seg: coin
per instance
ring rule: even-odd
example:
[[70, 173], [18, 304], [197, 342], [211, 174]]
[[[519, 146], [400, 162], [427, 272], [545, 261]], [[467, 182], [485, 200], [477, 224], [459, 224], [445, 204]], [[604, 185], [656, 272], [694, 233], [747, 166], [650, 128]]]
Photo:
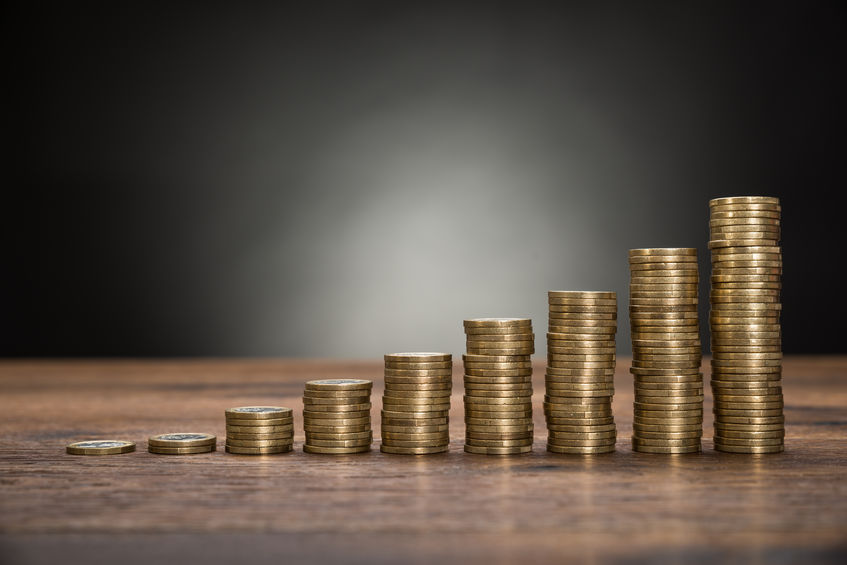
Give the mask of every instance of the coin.
[[524, 326], [531, 326], [531, 319], [527, 318], [477, 318], [473, 319], [466, 319], [463, 323], [466, 328], [473, 327], [501, 327]]
[[278, 447], [291, 446], [294, 440], [290, 437], [279, 439], [253, 440], [234, 439], [227, 436], [226, 445], [232, 447], [252, 447], [256, 448], [273, 447]]
[[508, 447], [484, 447], [469, 445], [466, 443], [464, 447], [465, 452], [474, 454], [489, 455], [502, 455], [523, 454], [531, 452], [532, 448], [531, 445]]
[[413, 362], [452, 362], [452, 354], [435, 352], [401, 352], [401, 353], [384, 354], [384, 361], [389, 362], [394, 361], [406, 363]]
[[364, 390], [370, 390], [372, 387], [372, 381], [360, 379], [325, 379], [319, 380], [306, 381], [305, 386], [306, 390], [337, 390], [341, 391]]
[[291, 452], [293, 448], [292, 446], [264, 447], [239, 447], [226, 445], [225, 449], [227, 453], [247, 455], [264, 455], [277, 454]]
[[216, 445], [210, 444], [212, 445], [188, 447], [160, 447], [148, 445], [148, 452], [154, 454], [177, 455], [185, 455], [205, 453], [209, 453], [216, 450]]
[[398, 447], [381, 444], [380, 449], [383, 453], [392, 454], [419, 455], [443, 453], [449, 451], [449, 445], [445, 445], [428, 447]]
[[256, 420], [275, 419], [284, 419], [292, 417], [292, 410], [289, 408], [273, 406], [247, 406], [227, 409], [225, 412], [226, 418], [232, 418]]
[[133, 441], [107, 439], [105, 440], [89, 440], [72, 443], [66, 446], [66, 453], [74, 455], [107, 455], [128, 453], [135, 451], [136, 445]]
[[148, 446], [159, 447], [185, 447], [208, 446], [216, 443], [216, 436], [203, 433], [184, 432], [170, 433], [148, 437]]

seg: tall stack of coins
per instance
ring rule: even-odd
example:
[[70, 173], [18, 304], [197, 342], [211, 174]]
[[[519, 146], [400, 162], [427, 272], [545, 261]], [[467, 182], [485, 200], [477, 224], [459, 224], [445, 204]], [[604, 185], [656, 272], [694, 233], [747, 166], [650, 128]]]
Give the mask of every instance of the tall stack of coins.
[[149, 453], [176, 455], [184, 455], [204, 453], [208, 453], [216, 450], [216, 436], [210, 434], [189, 432], [172, 433], [162, 434], [148, 438], [148, 449]]
[[617, 301], [615, 292], [549, 291], [548, 361], [546, 375], [546, 393], [544, 407], [548, 430], [548, 451], [559, 453], [590, 454], [611, 452], [615, 450], [616, 430], [610, 401], [614, 393], [615, 349], [615, 337], [617, 325]]
[[450, 399], [452, 392], [452, 355], [444, 353], [415, 352], [388, 354], [384, 356], [385, 366], [384, 372], [385, 384], [381, 425], [381, 452], [397, 454], [428, 454], [446, 452], [449, 447], [449, 421]]
[[304, 451], [310, 453], [333, 454], [350, 454], [370, 451], [372, 440], [371, 420], [370, 416], [372, 381], [357, 379], [326, 379], [306, 382], [303, 399], [304, 406], [303, 410], [305, 438]]
[[777, 198], [752, 196], [714, 199], [710, 201], [710, 247], [712, 255], [711, 325], [712, 339], [712, 370], [711, 383], [714, 400], [714, 441], [716, 450], [741, 453], [776, 453], [784, 450], [784, 424], [781, 376], [782, 353], [781, 348], [780, 299], [782, 264], [781, 248], [779, 244], [781, 207]]
[[250, 455], [274, 454], [289, 452], [293, 449], [293, 414], [290, 408], [271, 406], [248, 406], [228, 409], [225, 411], [226, 423], [226, 438], [225, 449], [227, 453]]
[[463, 356], [464, 364], [464, 401], [466, 430], [465, 451], [470, 453], [496, 455], [527, 453], [531, 451], [533, 439], [532, 400], [532, 368], [530, 357], [534, 350], [534, 335], [530, 318], [482, 318], [465, 320], [464, 325], [467, 341], [467, 354]]
[[699, 452], [701, 447], [703, 408], [703, 384], [700, 369], [702, 353], [699, 332], [698, 305], [698, 272], [697, 251], [693, 248], [665, 248], [661, 249], [632, 249], [629, 254], [631, 276], [630, 295], [630, 314], [633, 355], [631, 371], [634, 377], [635, 398], [632, 446], [635, 451], [653, 453], [682, 453]]

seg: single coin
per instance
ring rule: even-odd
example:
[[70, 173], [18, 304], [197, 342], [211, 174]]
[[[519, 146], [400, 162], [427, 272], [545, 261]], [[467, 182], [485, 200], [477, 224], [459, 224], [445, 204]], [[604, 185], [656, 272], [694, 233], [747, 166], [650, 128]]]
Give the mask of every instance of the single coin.
[[411, 362], [385, 361], [384, 367], [388, 369], [412, 370], [433, 369], [452, 369], [453, 363], [452, 361], [422, 362]]
[[471, 334], [466, 337], [467, 343], [475, 343], [482, 342], [486, 344], [491, 343], [496, 343], [509, 344], [516, 342], [532, 341], [536, 338], [534, 333], [515, 333], [517, 334], [501, 335]]
[[784, 431], [785, 429], [784, 422], [781, 422], [769, 424], [741, 424], [716, 421], [714, 424], [715, 429], [725, 432], [745, 432], [750, 431], [754, 432], [777, 431]]
[[322, 440], [361, 440], [368, 439], [373, 437], [373, 432], [369, 430], [370, 431], [347, 433], [316, 433], [310, 432], [306, 433], [307, 441], [311, 439]]
[[513, 383], [477, 383], [470, 381], [465, 381], [464, 384], [465, 390], [482, 391], [523, 391], [532, 390], [532, 381], [524, 381]]
[[464, 374], [463, 380], [464, 386], [485, 385], [517, 385], [532, 383], [532, 375], [492, 377], [484, 377]]
[[566, 447], [547, 444], [547, 450], [552, 453], [563, 454], [571, 454], [586, 455], [610, 453], [615, 452], [615, 444], [613, 443], [603, 446], [588, 446]]
[[305, 388], [309, 390], [371, 390], [373, 381], [361, 379], [324, 379], [322, 380], [314, 380], [305, 382]]
[[502, 455], [523, 454], [531, 452], [532, 448], [532, 445], [509, 447], [482, 447], [469, 445], [465, 444], [464, 448], [465, 452], [474, 454], [489, 455]]
[[508, 420], [492, 418], [478, 418], [466, 417], [465, 422], [466, 426], [478, 428], [478, 431], [531, 431], [534, 427], [531, 418], [522, 419]]
[[381, 427], [381, 432], [384, 433], [388, 432], [402, 434], [418, 434], [441, 433], [449, 431], [449, 424], [437, 425], [405, 426], [395, 425], [389, 425], [383, 423]]
[[649, 257], [670, 255], [689, 256], [697, 257], [697, 248], [635, 248], [628, 251], [630, 257], [641, 257], [645, 256]]
[[308, 418], [304, 418], [304, 425], [308, 430], [314, 426], [321, 427], [325, 426], [346, 427], [353, 427], [370, 423], [370, 417], [360, 417], [362, 418], [340, 419], [328, 419]]
[[524, 369], [511, 369], [505, 370], [483, 369], [473, 369], [465, 368], [465, 376], [478, 377], [511, 377], [532, 376], [532, 367]]
[[366, 431], [371, 429], [370, 423], [361, 425], [351, 426], [342, 425], [340, 426], [314, 425], [304, 425], [304, 428], [307, 433], [352, 433]]
[[465, 438], [465, 445], [468, 446], [488, 448], [511, 448], [525, 446], [531, 446], [533, 442], [533, 438], [532, 437], [524, 439], [509, 439], [485, 440], [470, 438]]
[[157, 447], [148, 445], [148, 452], [153, 454], [174, 455], [185, 455], [205, 453], [209, 453], [216, 450], [216, 446], [212, 445], [189, 447]]
[[571, 441], [590, 440], [615, 439], [616, 435], [616, 430], [611, 430], [600, 432], [588, 432], [580, 431], [576, 432], [564, 431], [555, 431], [551, 430], [549, 433], [548, 438], [559, 440]]
[[715, 450], [724, 452], [733, 453], [762, 454], [779, 453], [784, 451], [784, 444], [765, 446], [738, 446], [722, 444], [715, 442]]
[[106, 440], [89, 440], [72, 443], [66, 446], [66, 453], [74, 455], [105, 455], [120, 454], [134, 452], [136, 447], [136, 443], [129, 441], [108, 439]]
[[227, 425], [226, 430], [227, 434], [233, 433], [234, 434], [268, 434], [289, 433], [293, 431], [293, 424], [282, 426], [235, 426]]
[[512, 348], [491, 349], [473, 348], [468, 348], [468, 352], [476, 354], [482, 354], [486, 351], [490, 351], [492, 355], [509, 355], [513, 354], [518, 355], [531, 354], [535, 352], [534, 347], [525, 347], [520, 349]]
[[268, 455], [292, 452], [293, 446], [265, 447], [247, 447], [229, 446], [225, 446], [225, 451], [232, 454], [251, 455]]
[[256, 434], [227, 433], [226, 438], [227, 440], [248, 441], [283, 440], [287, 440], [293, 438], [293, 431], [287, 431], [289, 432], [278, 433]]
[[384, 376], [389, 377], [434, 377], [443, 376], [448, 377], [452, 376], [452, 368], [434, 369], [420, 369], [416, 370], [410, 369], [396, 369], [384, 368]]
[[463, 365], [465, 369], [484, 370], [508, 370], [532, 368], [532, 364], [530, 361], [491, 363], [487, 363], [471, 361], [464, 361]]
[[659, 447], [655, 446], [637, 445], [633, 443], [632, 449], [636, 452], [656, 454], [677, 454], [696, 453], [701, 451], [701, 447], [699, 444], [695, 446], [677, 447], [679, 446], [665, 446]]
[[466, 363], [531, 363], [531, 357], [529, 354], [519, 355], [487, 355], [463, 354], [463, 361]]
[[425, 391], [437, 391], [452, 392], [452, 383], [439, 383], [433, 384], [429, 383], [425, 384], [404, 384], [386, 383], [385, 390], [387, 392], [402, 392]]
[[247, 406], [227, 409], [225, 412], [226, 418], [249, 419], [254, 420], [277, 419], [284, 419], [293, 417], [291, 408], [272, 406]]
[[637, 274], [632, 274], [630, 278], [630, 285], [643, 285], [666, 284], [697, 284], [699, 280], [699, 276], [692, 273], [686, 274], [677, 274], [673, 276], [664, 276], [660, 277], [652, 276], [641, 276]]
[[612, 291], [583, 291], [561, 290], [550, 290], [548, 293], [548, 297], [563, 298], [580, 298], [613, 299], [616, 297], [616, 293]]
[[529, 432], [494, 433], [490, 433], [471, 431], [467, 431], [465, 435], [466, 440], [510, 440], [533, 439], [533, 433]]
[[557, 312], [553, 318], [557, 323], [566, 324], [581, 320], [598, 321], [613, 321], [617, 320], [617, 311], [613, 312]]
[[233, 439], [227, 436], [226, 445], [232, 447], [252, 447], [256, 448], [275, 447], [284, 447], [293, 445], [293, 441], [292, 437], [281, 439], [255, 440], [245, 440]]
[[440, 441], [449, 441], [449, 434], [447, 431], [441, 432], [415, 433], [402, 433], [390, 432], [383, 429], [381, 435], [383, 440], [402, 441], [431, 441], [435, 440]]
[[450, 389], [442, 390], [418, 390], [406, 391], [390, 390], [386, 389], [384, 392], [383, 398], [409, 399], [415, 399], [423, 401], [427, 399], [437, 399], [450, 398], [452, 392]]
[[434, 352], [403, 352], [383, 355], [386, 362], [400, 362], [404, 363], [417, 362], [452, 362], [452, 354], [448, 353]]
[[566, 305], [561, 305], [553, 304], [548, 306], [548, 314], [549, 318], [555, 318], [570, 319], [573, 317], [565, 314], [578, 314], [593, 313], [598, 314], [602, 313], [609, 314], [617, 314], [617, 306], [605, 305], [576, 305], [572, 304]]
[[433, 420], [437, 420], [449, 416], [449, 410], [431, 411], [410, 411], [390, 409], [383, 409], [381, 413], [384, 418], [388, 418], [394, 421]]
[[424, 432], [423, 428], [432, 427], [445, 428], [449, 423], [449, 417], [429, 418], [411, 419], [391, 418], [383, 416], [381, 422], [383, 428], [389, 427], [398, 429], [403, 428], [419, 428]]
[[420, 455], [434, 454], [447, 452], [449, 449], [449, 445], [426, 447], [409, 447], [409, 448], [389, 446], [382, 444], [380, 447], [381, 452], [389, 454]]
[[592, 440], [567, 440], [548, 438], [547, 444], [550, 445], [562, 447], [597, 447], [608, 446], [616, 441], [616, 437], [610, 438]]
[[493, 327], [531, 326], [531, 319], [527, 318], [476, 318], [472, 319], [467, 319], [463, 321], [464, 327], [484, 327], [488, 326]]
[[561, 431], [568, 431], [572, 428], [598, 426], [596, 427], [614, 426], [614, 417], [606, 417], [604, 418], [580, 418], [568, 419], [560, 418], [556, 421], [560, 423], [553, 424], [548, 421], [547, 426], [548, 430]]
[[304, 444], [303, 449], [305, 453], [324, 454], [354, 454], [367, 452], [371, 449], [370, 445], [355, 447], [329, 447], [315, 446]]
[[417, 447], [436, 447], [450, 444], [448, 439], [430, 440], [425, 440], [403, 441], [383, 438], [382, 445], [386, 445], [396, 447], [414, 448]]
[[161, 447], [185, 447], [208, 446], [216, 443], [216, 436], [210, 434], [189, 432], [181, 432], [177, 433], [169, 433], [148, 437], [148, 446]]
[[524, 335], [533, 333], [531, 327], [512, 326], [514, 327], [464, 327], [464, 333], [468, 336], [476, 337], [481, 336], [499, 336]]
[[388, 376], [384, 377], [385, 386], [418, 384], [425, 385], [441, 385], [448, 386], [452, 384], [453, 378], [452, 376], [426, 377], [398, 377]]
[[310, 438], [305, 443], [310, 447], [333, 448], [344, 448], [344, 449], [369, 447], [373, 443], [371, 439], [359, 440], [322, 440]]
[[311, 413], [332, 413], [336, 414], [341, 413], [364, 412], [369, 410], [372, 406], [372, 402], [368, 402], [357, 404], [348, 404], [332, 405], [322, 404], [314, 405], [304, 401], [304, 409], [308, 410]]

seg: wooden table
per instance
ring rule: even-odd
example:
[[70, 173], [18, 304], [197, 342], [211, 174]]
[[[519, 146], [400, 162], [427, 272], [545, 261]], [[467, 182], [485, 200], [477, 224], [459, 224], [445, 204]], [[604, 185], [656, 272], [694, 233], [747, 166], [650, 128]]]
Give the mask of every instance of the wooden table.
[[[695, 563], [843, 562], [847, 557], [847, 357], [786, 358], [784, 384], [788, 428], [784, 455], [753, 456], [716, 453], [711, 447], [711, 408], [707, 393], [704, 453], [672, 457], [631, 452], [632, 391], [627, 359], [619, 359], [614, 409], [619, 432], [617, 453], [590, 457], [547, 454], [542, 410], [543, 367], [536, 367], [536, 445], [532, 455], [505, 457], [473, 456], [462, 452], [461, 366], [456, 366], [451, 449], [448, 454], [418, 457], [384, 455], [379, 452], [349, 456], [306, 455], [302, 451], [301, 393], [304, 380], [347, 375], [374, 379], [374, 436], [379, 437], [381, 362], [274, 360], [132, 361], [0, 361], [0, 562], [5, 563], [53, 562], [124, 563], [203, 561], [210, 563], [350, 562], [373, 563], [505, 563], [574, 559], [583, 562], [636, 562], [647, 560]], [[266, 402], [295, 407], [295, 453], [262, 457], [236, 456], [223, 453], [178, 457], [147, 454], [145, 438], [153, 434], [174, 431], [202, 431], [224, 436], [224, 408]], [[66, 456], [64, 446], [75, 439], [122, 437], [138, 442], [138, 453], [105, 457]]]

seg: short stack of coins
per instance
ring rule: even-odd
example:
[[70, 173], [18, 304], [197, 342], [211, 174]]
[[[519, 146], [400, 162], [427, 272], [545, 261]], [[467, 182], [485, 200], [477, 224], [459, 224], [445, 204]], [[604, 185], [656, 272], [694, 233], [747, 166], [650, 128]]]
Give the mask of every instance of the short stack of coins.
[[701, 451], [703, 408], [703, 381], [700, 369], [702, 357], [698, 312], [698, 269], [697, 250], [693, 248], [630, 249], [629, 257], [631, 278], [630, 291], [630, 313], [633, 360], [631, 369], [634, 379], [635, 396], [632, 446], [635, 451], [650, 453], [691, 453]]
[[178, 455], [185, 455], [215, 452], [217, 439], [214, 435], [204, 433], [186, 432], [175, 432], [148, 437], [148, 452], [157, 454]]
[[229, 409], [225, 411], [226, 425], [226, 437], [225, 450], [229, 453], [247, 455], [259, 455], [283, 453], [293, 451], [293, 413], [290, 408], [271, 406], [248, 406]]
[[502, 455], [528, 453], [532, 448], [534, 430], [532, 416], [532, 367], [530, 357], [534, 350], [534, 336], [531, 320], [526, 318], [482, 318], [465, 320], [464, 325], [467, 342], [467, 354], [463, 356], [464, 364], [464, 399], [466, 434], [464, 450], [470, 453], [492, 455]]
[[452, 355], [445, 353], [411, 352], [384, 355], [385, 368], [384, 372], [385, 386], [381, 416], [381, 451], [385, 453], [422, 455], [446, 452], [449, 447], [449, 414], [452, 389]]
[[741, 453], [775, 453], [784, 451], [784, 424], [782, 388], [781, 311], [780, 295], [781, 291], [782, 255], [779, 243], [781, 209], [778, 198], [750, 196], [714, 199], [710, 201], [710, 246], [712, 257], [711, 311], [710, 316], [712, 355], [711, 385], [714, 399], [714, 445], [718, 451]]
[[616, 432], [611, 403], [614, 392], [614, 377], [616, 358], [617, 301], [615, 292], [548, 291], [549, 321], [547, 338], [548, 358], [545, 380], [546, 386], [544, 409], [548, 432], [547, 451], [571, 454], [588, 454], [612, 452], [615, 448]]
[[304, 404], [303, 414], [305, 437], [304, 451], [308, 453], [331, 454], [348, 454], [361, 453], [370, 451], [373, 437], [371, 426], [371, 401], [372, 381], [360, 379], [327, 379], [308, 381], [305, 385], [303, 400]]

